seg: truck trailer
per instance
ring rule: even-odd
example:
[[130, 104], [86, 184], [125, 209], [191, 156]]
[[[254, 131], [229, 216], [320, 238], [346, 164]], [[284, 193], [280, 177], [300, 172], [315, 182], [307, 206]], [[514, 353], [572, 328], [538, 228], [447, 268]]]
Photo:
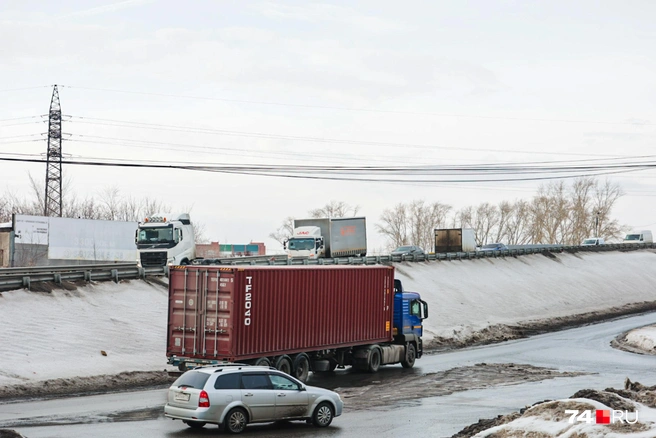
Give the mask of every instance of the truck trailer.
[[309, 258], [361, 256], [365, 256], [367, 251], [366, 232], [366, 219], [362, 217], [352, 218], [326, 218], [298, 219], [294, 220], [293, 236], [284, 243], [289, 258]]
[[434, 229], [435, 241], [435, 253], [462, 252], [471, 252], [476, 251], [476, 242], [474, 229], [468, 228], [453, 228], [449, 229]]
[[363, 371], [376, 372], [381, 365], [401, 363], [403, 367], [410, 368], [423, 353], [423, 321], [428, 315], [428, 306], [419, 293], [403, 291], [401, 282], [394, 279], [394, 268], [390, 266], [218, 266], [190, 265], [172, 267], [170, 271], [167, 346], [168, 363], [184, 370], [197, 366], [232, 362], [272, 366], [303, 381], [307, 380], [309, 372], [328, 372], [340, 367], [351, 366]]

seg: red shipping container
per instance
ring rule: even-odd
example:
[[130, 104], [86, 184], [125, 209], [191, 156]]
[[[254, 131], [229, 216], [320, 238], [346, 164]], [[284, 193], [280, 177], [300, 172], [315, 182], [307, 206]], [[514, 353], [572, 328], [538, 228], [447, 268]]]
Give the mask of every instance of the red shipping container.
[[169, 300], [167, 356], [234, 361], [263, 357], [386, 342], [392, 341], [394, 268], [385, 266], [180, 266], [171, 269], [169, 277]]

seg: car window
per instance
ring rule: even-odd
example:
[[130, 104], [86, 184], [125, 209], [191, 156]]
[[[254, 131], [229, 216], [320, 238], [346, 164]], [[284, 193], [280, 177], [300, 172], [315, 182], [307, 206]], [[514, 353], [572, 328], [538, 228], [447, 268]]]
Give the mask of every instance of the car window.
[[403, 246], [398, 248], [394, 251], [396, 252], [401, 251], [407, 251], [412, 249], [411, 247], [407, 246]]
[[216, 381], [214, 385], [215, 389], [240, 389], [241, 381], [240, 383], [241, 373], [229, 373], [231, 374], [220, 375]]
[[275, 374], [269, 375], [273, 389], [276, 390], [298, 390], [300, 389], [299, 385], [295, 382], [283, 376]]
[[187, 387], [192, 388], [202, 389], [209, 378], [210, 374], [202, 372], [196, 371], [187, 371], [174, 382], [173, 386], [177, 387], [181, 387], [183, 386]]
[[242, 385], [242, 389], [271, 389], [271, 383], [268, 376], [266, 374], [244, 373], [241, 379]]

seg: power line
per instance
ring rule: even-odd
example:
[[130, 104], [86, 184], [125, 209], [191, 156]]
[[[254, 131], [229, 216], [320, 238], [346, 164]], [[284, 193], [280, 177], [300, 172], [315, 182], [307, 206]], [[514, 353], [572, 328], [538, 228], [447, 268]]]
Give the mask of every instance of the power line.
[[[71, 165], [167, 169], [173, 169], [234, 174], [266, 176], [287, 178], [361, 182], [419, 183], [423, 184], [436, 183], [470, 183], [493, 182], [516, 182], [550, 180], [605, 175], [638, 171], [656, 167], [656, 163], [634, 163], [621, 166], [601, 166], [597, 167], [585, 166], [563, 169], [559, 171], [568, 171], [568, 174], [554, 175], [523, 176], [514, 178], [507, 177], [466, 179], [421, 179], [395, 178], [381, 178], [361, 177], [364, 172], [391, 170], [386, 168], [367, 168], [327, 167], [323, 170], [321, 166], [207, 166], [190, 166], [178, 164], [144, 164], [135, 162], [65, 161]], [[43, 160], [23, 158], [0, 157], [0, 161], [31, 162], [43, 163]], [[322, 175], [330, 169], [334, 175]], [[400, 170], [411, 170], [410, 175], [422, 175], [412, 172], [413, 168]], [[356, 175], [360, 173], [359, 177], [353, 176], [342, 176], [350, 173]], [[305, 170], [306, 174], [300, 172]]]
[[654, 125], [650, 122], [615, 122], [582, 120], [527, 118], [470, 115], [412, 111], [388, 110], [365, 108], [357, 108], [333, 106], [291, 103], [287, 102], [263, 101], [202, 96], [181, 95], [175, 94], [113, 89], [103, 88], [60, 85], [65, 88], [95, 91], [152, 96], [213, 101], [278, 106], [305, 108], [311, 108], [359, 112], [384, 113], [414, 115], [425, 115], [442, 117], [466, 118], [500, 120], [527, 121], [569, 123], [581, 123], [615, 125]]
[[435, 150], [435, 149], [461, 151], [486, 152], [509, 153], [535, 155], [579, 156], [616, 158], [618, 155], [572, 153], [573, 152], [555, 152], [545, 151], [541, 152], [495, 149], [467, 148], [448, 146], [426, 145], [407, 143], [402, 143], [326, 138], [306, 136], [301, 136], [226, 130], [193, 127], [125, 121], [76, 116], [70, 116], [72, 123], [77, 119], [81, 119], [76, 123], [85, 123], [103, 126], [150, 129], [160, 131], [166, 131], [189, 132], [207, 134], [257, 138], [276, 140], [301, 141], [353, 145], [393, 147], [406, 147]]
[[53, 85], [45, 85], [43, 86], [24, 87], [18, 88], [8, 89], [4, 89], [0, 90], [0, 92], [10, 92], [28, 90], [44, 88], [48, 88], [52, 86]]

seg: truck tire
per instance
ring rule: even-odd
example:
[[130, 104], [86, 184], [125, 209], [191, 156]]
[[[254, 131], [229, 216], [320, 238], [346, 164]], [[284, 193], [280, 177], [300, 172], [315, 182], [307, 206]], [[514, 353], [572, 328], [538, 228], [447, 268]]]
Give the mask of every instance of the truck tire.
[[268, 358], [262, 357], [264, 358], [261, 358], [254, 360], [253, 365], [258, 366], [271, 366], [271, 363]]
[[367, 371], [371, 373], [375, 373], [379, 370], [381, 363], [381, 350], [377, 347], [373, 347], [370, 352], [368, 362]]
[[294, 357], [292, 367], [292, 376], [305, 383], [307, 381], [309, 374], [309, 360], [308, 356], [304, 353], [300, 353]]
[[292, 373], [292, 365], [291, 358], [287, 355], [282, 355], [277, 358], [274, 365], [276, 369], [289, 375], [293, 374]]
[[414, 365], [416, 358], [416, 350], [414, 344], [410, 343], [408, 343], [406, 347], [406, 353], [404, 358], [401, 362], [403, 368], [412, 368]]

